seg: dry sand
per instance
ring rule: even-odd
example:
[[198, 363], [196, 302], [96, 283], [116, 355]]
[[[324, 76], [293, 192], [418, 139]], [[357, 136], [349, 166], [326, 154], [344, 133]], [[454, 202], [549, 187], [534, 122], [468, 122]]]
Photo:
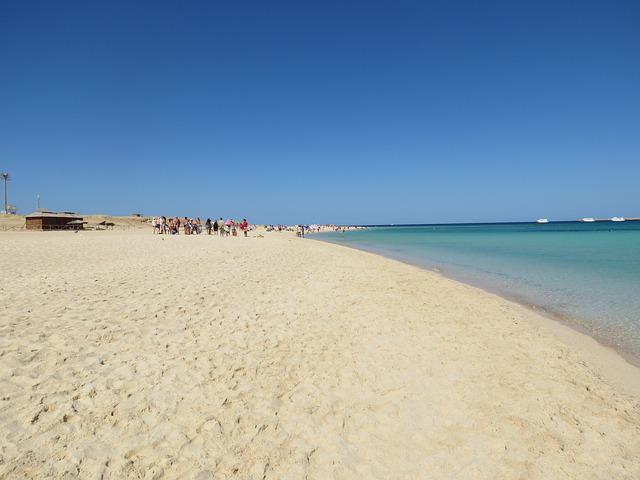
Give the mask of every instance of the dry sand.
[[[25, 232], [0, 234], [0, 478], [157, 478], [322, 479], [341, 478], [418, 479], [640, 479], [640, 395], [633, 393], [639, 380], [638, 371], [613, 354], [611, 366], [627, 371], [628, 388], [603, 374], [587, 354], [548, 328], [537, 315], [516, 304], [430, 272], [362, 252], [276, 233], [261, 238], [172, 237], [119, 232]], [[594, 342], [595, 356], [611, 354]]]

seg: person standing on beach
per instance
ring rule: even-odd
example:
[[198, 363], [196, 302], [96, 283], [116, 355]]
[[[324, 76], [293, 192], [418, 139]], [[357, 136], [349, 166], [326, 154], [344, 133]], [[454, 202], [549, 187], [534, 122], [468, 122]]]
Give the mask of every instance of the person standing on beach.
[[245, 218], [240, 225], [240, 229], [243, 231], [244, 237], [247, 237], [248, 233], [249, 226], [246, 218]]
[[211, 235], [212, 226], [210, 217], [206, 219], [205, 225], [207, 232], [208, 235]]
[[213, 229], [214, 235], [216, 235], [218, 234], [219, 226], [217, 220], [213, 222]]

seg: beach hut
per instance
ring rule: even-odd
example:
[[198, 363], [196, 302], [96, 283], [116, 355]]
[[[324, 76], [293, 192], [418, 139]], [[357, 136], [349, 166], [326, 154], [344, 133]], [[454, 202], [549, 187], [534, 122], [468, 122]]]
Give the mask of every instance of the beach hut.
[[64, 230], [66, 229], [81, 230], [86, 222], [83, 222], [83, 218], [72, 212], [59, 212], [39, 211], [26, 216], [26, 230]]

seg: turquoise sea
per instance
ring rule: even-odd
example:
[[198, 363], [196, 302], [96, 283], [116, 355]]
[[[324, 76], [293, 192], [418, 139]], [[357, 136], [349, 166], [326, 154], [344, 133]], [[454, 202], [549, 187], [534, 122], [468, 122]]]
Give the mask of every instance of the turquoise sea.
[[608, 222], [574, 222], [487, 224], [431, 225], [375, 227], [364, 230], [316, 234], [314, 238], [357, 248], [439, 271], [451, 277], [540, 308], [559, 317], [602, 342], [632, 356], [636, 364], [640, 358], [640, 221]]

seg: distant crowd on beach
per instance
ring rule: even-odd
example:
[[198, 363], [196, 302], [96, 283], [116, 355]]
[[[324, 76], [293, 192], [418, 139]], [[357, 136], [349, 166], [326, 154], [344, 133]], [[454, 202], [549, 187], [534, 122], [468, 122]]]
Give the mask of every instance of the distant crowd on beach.
[[365, 227], [357, 226], [333, 225], [332, 224], [324, 225], [313, 224], [311, 225], [297, 225], [293, 226], [283, 225], [265, 225], [265, 229], [268, 233], [274, 231], [279, 232], [286, 231], [295, 232], [298, 237], [304, 237], [306, 233], [318, 233], [327, 231], [342, 232], [352, 230], [365, 229]]
[[297, 225], [293, 226], [283, 225], [265, 225], [265, 230], [268, 232], [272, 232], [276, 231], [279, 232], [286, 231], [291, 232], [295, 232], [298, 237], [304, 238], [306, 232], [307, 233], [317, 231], [316, 226]]
[[[209, 235], [230, 236], [237, 237], [241, 231], [244, 237], [247, 237], [249, 231], [255, 229], [245, 218], [240, 222], [230, 218], [225, 221], [222, 217], [213, 221], [209, 218], [203, 223], [200, 218], [176, 217], [157, 216], [151, 219], [154, 234], [176, 235], [182, 233], [185, 235], [197, 235], [205, 233]], [[265, 232], [294, 232], [299, 237], [303, 237], [309, 233], [318, 233], [326, 231], [342, 232], [357, 229], [362, 229], [366, 227], [337, 225], [285, 225], [280, 224], [276, 225], [264, 225]]]
[[168, 218], [164, 216], [152, 218], [153, 234], [159, 234], [178, 235], [182, 227], [184, 235], [201, 234], [205, 231], [208, 235], [231, 236], [238, 237], [238, 231], [242, 232], [246, 238], [249, 232], [252, 228], [245, 218], [240, 222], [228, 218], [225, 222], [222, 217], [218, 220], [213, 221], [209, 218], [203, 223], [199, 217], [194, 219], [186, 217], [182, 219], [180, 217]]

